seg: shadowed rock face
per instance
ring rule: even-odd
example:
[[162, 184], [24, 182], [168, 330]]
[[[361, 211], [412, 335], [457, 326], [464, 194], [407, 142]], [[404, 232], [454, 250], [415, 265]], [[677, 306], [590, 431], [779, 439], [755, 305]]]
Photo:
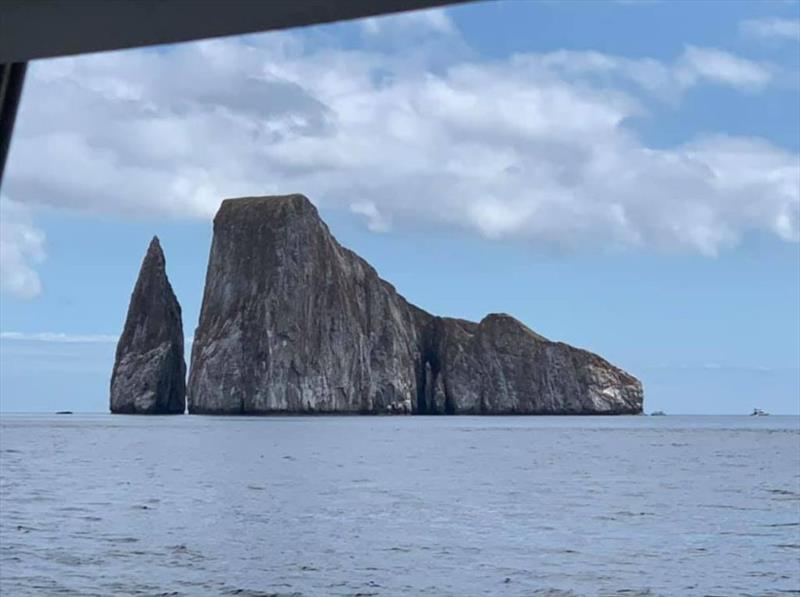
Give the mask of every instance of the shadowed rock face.
[[165, 260], [158, 238], [154, 237], [147, 250], [131, 299], [123, 333], [117, 346], [116, 357], [111, 381], [110, 408], [113, 413], [146, 414], [179, 414], [185, 412], [185, 377], [184, 344], [180, 307], [165, 272]]
[[508, 315], [489, 315], [479, 323], [436, 317], [408, 303], [362, 259], [337, 243], [309, 200], [301, 195], [224, 200], [216, 218], [200, 319], [193, 345], [188, 397], [189, 412], [225, 414], [312, 413], [530, 414], [606, 414], [641, 413], [642, 389], [638, 380], [591, 353], [542, 338]]

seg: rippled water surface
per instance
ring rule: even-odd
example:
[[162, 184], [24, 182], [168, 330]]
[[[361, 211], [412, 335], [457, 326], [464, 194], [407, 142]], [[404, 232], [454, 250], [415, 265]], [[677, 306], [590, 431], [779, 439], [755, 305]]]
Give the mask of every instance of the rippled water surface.
[[673, 417], [547, 418], [397, 417], [259, 418], [3, 415], [0, 419], [0, 591], [2, 595], [80, 594], [263, 595], [528, 595], [532, 594], [763, 595], [800, 592], [800, 420], [796, 417]]

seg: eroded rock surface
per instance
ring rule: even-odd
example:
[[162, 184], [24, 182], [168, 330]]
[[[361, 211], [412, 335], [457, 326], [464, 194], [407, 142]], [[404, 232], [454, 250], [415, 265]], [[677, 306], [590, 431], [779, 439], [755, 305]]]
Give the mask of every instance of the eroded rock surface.
[[117, 346], [115, 362], [111, 380], [110, 407], [112, 413], [147, 414], [177, 414], [185, 412], [185, 377], [184, 342], [181, 315], [181, 309], [166, 275], [165, 260], [158, 238], [154, 237], [147, 250], [131, 299], [123, 332]]
[[301, 195], [225, 200], [216, 217], [200, 320], [194, 339], [188, 394], [190, 413], [242, 414], [295, 413], [546, 414], [606, 414], [641, 413], [642, 387], [638, 380], [594, 354], [543, 338], [508, 315], [489, 315], [479, 323], [434, 316], [408, 303], [362, 259], [337, 243], [309, 200]]
[[425, 331], [425, 378], [422, 384], [418, 410], [429, 413], [502, 414], [638, 414], [642, 408], [642, 387], [637, 379], [594, 354], [559, 342], [552, 342], [537, 334], [509, 315], [490, 314], [477, 324], [466, 321], [447, 318], [434, 318]]

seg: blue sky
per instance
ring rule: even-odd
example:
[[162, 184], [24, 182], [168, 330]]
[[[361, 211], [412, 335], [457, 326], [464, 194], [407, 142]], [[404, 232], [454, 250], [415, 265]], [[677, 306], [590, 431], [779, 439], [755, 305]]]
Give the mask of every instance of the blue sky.
[[800, 413], [800, 109], [800, 6], [792, 2], [490, 2], [294, 31], [34, 63], [30, 72], [2, 193], [2, 301], [0, 305], [0, 409], [11, 411], [106, 411], [115, 337], [121, 330], [132, 287], [150, 236], [161, 236], [171, 280], [183, 307], [187, 337], [197, 322], [210, 240], [210, 220], [222, 197], [303, 191], [316, 202], [337, 238], [366, 258], [410, 300], [433, 312], [479, 320], [488, 312], [509, 311], [538, 332], [597, 352], [644, 380], [647, 409], [679, 413], [744, 413], [757, 406], [776, 413]]

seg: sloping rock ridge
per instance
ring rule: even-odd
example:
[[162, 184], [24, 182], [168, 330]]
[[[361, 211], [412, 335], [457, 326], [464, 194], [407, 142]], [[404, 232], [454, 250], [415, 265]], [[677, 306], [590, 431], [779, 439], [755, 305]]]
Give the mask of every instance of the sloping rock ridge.
[[405, 301], [366, 261], [337, 243], [311, 202], [303, 195], [226, 199], [217, 213], [199, 324], [194, 337], [188, 391], [189, 412], [212, 414], [330, 413], [502, 414], [641, 414], [643, 394], [640, 381], [594, 354], [543, 338], [508, 315], [493, 314], [478, 323], [434, 316]]
[[186, 371], [181, 309], [165, 272], [165, 259], [158, 238], [154, 237], [149, 246], [133, 291], [123, 332], [118, 343], [111, 382], [110, 407], [112, 413], [143, 414], [181, 414], [185, 412]]

